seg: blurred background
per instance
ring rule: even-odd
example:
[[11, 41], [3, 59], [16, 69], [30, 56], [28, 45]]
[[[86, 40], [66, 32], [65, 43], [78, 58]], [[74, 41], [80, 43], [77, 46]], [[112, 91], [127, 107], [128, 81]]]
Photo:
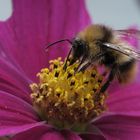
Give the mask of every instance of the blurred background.
[[[100, 0], [85, 0], [86, 2], [87, 8], [91, 16], [94, 23], [102, 23], [110, 26], [114, 28], [119, 29], [126, 28], [132, 25], [138, 25], [136, 26], [140, 27], [140, 0], [104, 0], [106, 1]], [[11, 0], [0, 0], [0, 20], [6, 20], [11, 15], [12, 11], [12, 7]], [[58, 1], [59, 3], [59, 0]]]

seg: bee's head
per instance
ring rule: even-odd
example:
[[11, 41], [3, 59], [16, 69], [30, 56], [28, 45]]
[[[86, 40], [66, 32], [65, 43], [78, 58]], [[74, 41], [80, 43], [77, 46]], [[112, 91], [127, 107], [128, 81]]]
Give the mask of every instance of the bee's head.
[[87, 53], [87, 47], [86, 42], [78, 38], [75, 38], [72, 43], [72, 55], [71, 59], [70, 64], [72, 64], [78, 60], [82, 57]]
[[[88, 49], [88, 47], [85, 41], [82, 40], [78, 38], [74, 38], [72, 41], [68, 39], [63, 39], [55, 42], [48, 45], [45, 49], [48, 50], [48, 48], [58, 43], [65, 41], [69, 42], [72, 46], [67, 57], [64, 67], [65, 70], [67, 66], [67, 61], [70, 59], [70, 65], [71, 65], [76, 62], [76, 61], [80, 59], [84, 56], [86, 56], [86, 55], [88, 51], [87, 47]], [[70, 57], [70, 56], [71, 54], [71, 58], [68, 57]]]

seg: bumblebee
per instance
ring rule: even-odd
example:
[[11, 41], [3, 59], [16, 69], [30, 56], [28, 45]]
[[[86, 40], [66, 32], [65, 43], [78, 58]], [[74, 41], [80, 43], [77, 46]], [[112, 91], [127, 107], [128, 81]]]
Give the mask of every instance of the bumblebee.
[[130, 36], [134, 36], [140, 39], [140, 31], [130, 30], [132, 31], [126, 30], [114, 30], [108, 27], [103, 25], [95, 24], [96, 25], [91, 25], [86, 28], [77, 34], [77, 35], [72, 41], [67, 39], [61, 40], [49, 45], [48, 47], [51, 46], [56, 43], [64, 41], [68, 41], [71, 45], [72, 46], [67, 57], [64, 67], [65, 70], [67, 68], [66, 67], [68, 59], [70, 59], [70, 65], [74, 63], [78, 60], [80, 61], [79, 65], [76, 71], [84, 71], [88, 68], [93, 65], [103, 65], [105, 68], [105, 74], [107, 70], [109, 73], [106, 81], [102, 87], [100, 91], [101, 93], [106, 91], [112, 80], [116, 77], [120, 83], [127, 83], [133, 80], [136, 74], [137, 68], [137, 60], [140, 60], [140, 53], [136, 50], [135, 50], [133, 46], [129, 45], [129, 43], [121, 39], [122, 37], [127, 35]]

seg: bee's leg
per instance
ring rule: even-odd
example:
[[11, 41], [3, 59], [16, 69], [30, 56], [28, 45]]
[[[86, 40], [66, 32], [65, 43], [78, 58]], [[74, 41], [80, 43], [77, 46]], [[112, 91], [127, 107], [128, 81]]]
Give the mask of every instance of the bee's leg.
[[83, 57], [75, 71], [75, 72], [79, 71], [79, 70], [81, 66], [84, 62], [86, 60], [86, 56], [83, 56]]
[[109, 75], [107, 80], [101, 88], [99, 92], [99, 94], [102, 93], [104, 93], [107, 89], [114, 78], [118, 70], [118, 66], [115, 64], [112, 68]]
[[63, 68], [65, 71], [67, 67], [67, 63], [70, 57], [71, 51], [72, 53], [72, 47], [69, 52], [65, 62]]
[[81, 71], [83, 72], [84, 71], [92, 64], [91, 62], [87, 62], [79, 71], [78, 69], [78, 72]]
[[[85, 71], [88, 67], [96, 62], [96, 60], [97, 60], [103, 56], [104, 56], [104, 53], [100, 53], [98, 54], [93, 58], [87, 62], [82, 66], [82, 68], [79, 67], [78, 71], [77, 69], [78, 73], [80, 71]], [[82, 64], [82, 63], [81, 62], [81, 64]]]

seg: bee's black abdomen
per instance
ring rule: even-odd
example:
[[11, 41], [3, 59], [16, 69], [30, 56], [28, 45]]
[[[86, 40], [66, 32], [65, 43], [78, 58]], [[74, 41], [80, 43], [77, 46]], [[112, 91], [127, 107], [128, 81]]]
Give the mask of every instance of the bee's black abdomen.
[[133, 68], [133, 66], [136, 61], [135, 59], [130, 59], [130, 60], [120, 65], [119, 66], [120, 73], [121, 71], [122, 73], [127, 71], [131, 69], [132, 66]]
[[119, 74], [117, 76], [120, 83], [128, 83], [132, 81], [133, 81], [133, 80], [135, 77], [137, 72], [135, 71], [137, 71], [137, 67], [136, 60], [134, 59], [132, 59], [128, 61], [120, 65], [119, 64], [119, 68], [118, 71], [119, 69]]

